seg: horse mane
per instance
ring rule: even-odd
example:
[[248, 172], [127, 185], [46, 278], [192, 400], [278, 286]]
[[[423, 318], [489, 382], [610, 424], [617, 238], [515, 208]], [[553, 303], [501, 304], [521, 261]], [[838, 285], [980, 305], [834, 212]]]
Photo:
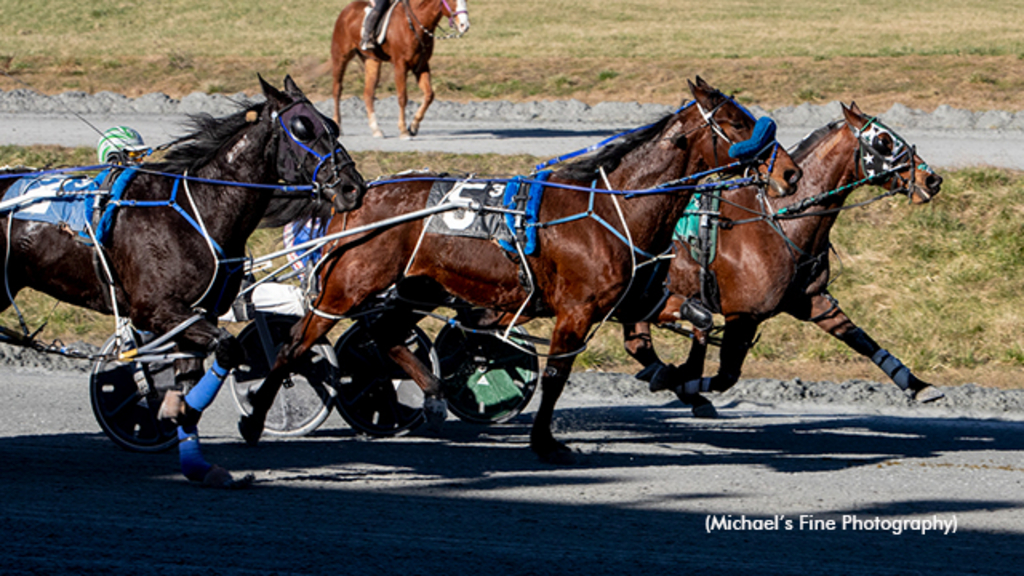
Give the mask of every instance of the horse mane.
[[667, 124], [676, 114], [671, 113], [656, 122], [622, 138], [618, 141], [602, 148], [594, 154], [567, 165], [557, 171], [554, 175], [560, 178], [579, 181], [590, 179], [603, 168], [606, 173], [616, 169], [624, 157], [629, 153], [653, 139], [662, 132]]
[[813, 131], [796, 144], [788, 151], [791, 157], [798, 163], [806, 157], [817, 145], [824, 137], [846, 122], [842, 119], [833, 121], [828, 124]]
[[[224, 117], [214, 117], [208, 114], [188, 115], [187, 124], [191, 129], [190, 133], [180, 139], [178, 144], [169, 149], [161, 161], [152, 165], [158, 170], [165, 173], [183, 174], [187, 171], [193, 172], [210, 162], [221, 153], [225, 145], [247, 125], [252, 122], [246, 118], [250, 112], [261, 113], [266, 102], [254, 103], [244, 102], [239, 104], [239, 111]], [[274, 191], [260, 223], [259, 228], [271, 228], [280, 227], [296, 221], [316, 217], [324, 219], [330, 218], [332, 207], [330, 202], [314, 199], [307, 193]]]
[[196, 114], [187, 116], [187, 124], [192, 130], [189, 134], [179, 139], [178, 144], [170, 148], [160, 162], [156, 163], [159, 170], [170, 173], [183, 173], [187, 171], [194, 171], [212, 161], [219, 153], [224, 145], [248, 123], [246, 116], [250, 111], [261, 112], [265, 103], [239, 103], [240, 110], [225, 117], [216, 118], [209, 114]]

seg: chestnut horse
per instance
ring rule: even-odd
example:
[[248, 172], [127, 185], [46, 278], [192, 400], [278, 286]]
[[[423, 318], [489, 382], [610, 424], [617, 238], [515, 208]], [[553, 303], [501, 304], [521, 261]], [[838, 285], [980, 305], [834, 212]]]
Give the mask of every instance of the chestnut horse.
[[[434, 98], [429, 62], [434, 48], [434, 32], [442, 16], [448, 17], [461, 36], [470, 26], [466, 0], [456, 0], [456, 10], [452, 10], [447, 0], [393, 0], [397, 5], [393, 8], [384, 42], [373, 51], [359, 50], [363, 19], [369, 4], [364, 1], [352, 2], [343, 9], [336, 21], [331, 44], [331, 57], [333, 84], [334, 120], [341, 127], [340, 104], [345, 70], [350, 61], [357, 56], [364, 62], [366, 75], [363, 97], [367, 112], [369, 125], [374, 137], [383, 137], [375, 113], [374, 100], [382, 62], [391, 61], [394, 67], [396, 91], [398, 97], [400, 138], [407, 139], [416, 135], [427, 110]], [[407, 84], [406, 77], [411, 70], [423, 94], [423, 101], [416, 112], [410, 127], [406, 127]]]
[[[250, 444], [258, 441], [265, 415], [290, 365], [343, 316], [400, 280], [399, 289], [414, 289], [419, 310], [429, 290], [440, 288], [472, 304], [505, 313], [516, 312], [526, 303], [525, 317], [552, 316], [556, 317], [542, 386], [542, 399], [532, 429], [530, 447], [545, 461], [558, 462], [572, 459], [570, 450], [554, 438], [550, 429], [555, 405], [591, 327], [615, 309], [633, 279], [633, 260], [669, 249], [673, 229], [693, 189], [634, 195], [626, 200], [605, 192], [588, 194], [565, 186], [589, 188], [603, 182], [612, 190], [646, 190], [688, 175], [727, 164], [730, 145], [747, 139], [754, 133], [755, 119], [744, 109], [699, 78], [689, 85], [696, 102], [633, 134], [591, 158], [567, 166], [550, 175], [539, 208], [538, 225], [536, 253], [519, 260], [491, 240], [426, 233], [422, 219], [335, 243], [320, 272], [321, 291], [313, 300], [313, 309], [295, 326], [292, 343], [284, 345], [273, 370], [252, 397], [253, 415], [241, 418], [240, 431]], [[380, 350], [385, 350], [425, 390], [427, 414], [444, 419], [440, 384], [402, 344], [401, 337], [420, 318], [409, 303], [401, 299], [370, 328]], [[425, 207], [432, 181], [404, 181], [370, 188], [361, 209], [332, 219], [329, 234]], [[791, 193], [801, 173], [784, 150], [772, 148], [774, 162], [755, 160], [757, 172], [767, 177], [777, 194]], [[525, 273], [532, 280], [536, 292], [527, 291], [521, 279]], [[574, 217], [588, 213], [617, 224], [605, 226], [594, 217]], [[623, 238], [631, 238], [635, 253]]]
[[[890, 188], [890, 193], [906, 193], [914, 204], [928, 203], [940, 190], [942, 180], [916, 154], [913, 148], [896, 134], [853, 104], [843, 107], [844, 121], [837, 121], [812, 133], [795, 147], [792, 154], [805, 173], [797, 195], [784, 199], [763, 199], [753, 187], [729, 193], [722, 201], [721, 220], [731, 224], [720, 229], [717, 256], [710, 266], [717, 279], [719, 302], [706, 302], [726, 316], [718, 375], [702, 379], [706, 342], [699, 330], [686, 365], [658, 370], [651, 381], [652, 390], [671, 388], [702, 417], [715, 417], [714, 407], [698, 392], [727, 390], [738, 380], [744, 360], [760, 323], [782, 312], [817, 325], [875, 363], [902, 389], [911, 391], [917, 401], [926, 402], [943, 397], [938, 389], [919, 378], [851, 321], [827, 289], [829, 278], [829, 233], [849, 194], [864, 183]], [[676, 255], [670, 267], [668, 287], [675, 296], [662, 312], [660, 322], [670, 323], [684, 298], [701, 298], [700, 265], [691, 256], [687, 243], [676, 242]], [[655, 366], [660, 363], [649, 344], [633, 355], [646, 365]]]

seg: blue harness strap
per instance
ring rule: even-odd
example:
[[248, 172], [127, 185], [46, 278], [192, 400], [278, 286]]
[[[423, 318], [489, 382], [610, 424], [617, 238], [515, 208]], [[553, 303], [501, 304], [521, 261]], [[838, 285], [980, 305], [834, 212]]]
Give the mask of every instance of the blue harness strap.
[[[512, 210], [520, 210], [524, 212], [523, 216], [515, 214], [506, 214], [505, 222], [514, 237], [525, 237], [523, 244], [523, 253], [531, 256], [537, 249], [537, 225], [539, 210], [543, 195], [544, 184], [550, 177], [553, 171], [549, 169], [539, 172], [531, 178], [526, 178], [518, 176], [510, 180], [505, 190], [503, 207]], [[513, 253], [517, 253], [516, 247], [507, 241], [499, 240], [499, 244], [505, 249]], [[529, 186], [523, 195], [523, 185], [529, 181]], [[521, 229], [523, 233], [522, 236], [516, 232]]]
[[101, 245], [105, 246], [109, 245], [109, 241], [112, 230], [114, 216], [122, 200], [125, 190], [136, 174], [136, 168], [129, 167], [117, 176], [111, 188], [110, 195], [107, 205], [101, 217], [100, 222], [96, 230], [97, 238]]

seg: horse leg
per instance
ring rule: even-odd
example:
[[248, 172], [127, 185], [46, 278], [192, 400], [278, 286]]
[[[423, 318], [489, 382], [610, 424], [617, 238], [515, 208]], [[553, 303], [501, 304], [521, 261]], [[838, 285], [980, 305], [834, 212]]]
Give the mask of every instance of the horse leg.
[[[244, 360], [244, 351], [234, 336], [219, 328], [213, 323], [204, 319], [185, 330], [178, 339], [179, 349], [188, 350], [203, 349], [214, 352], [215, 358], [212, 366], [186, 393], [171, 391], [166, 394], [159, 413], [160, 417], [176, 423], [179, 442], [179, 456], [182, 473], [190, 480], [216, 487], [231, 487], [248, 484], [252, 481], [251, 474], [240, 481], [235, 481], [227, 470], [209, 463], [203, 458], [200, 446], [197, 426], [203, 412], [215, 399], [228, 372]], [[175, 378], [186, 385], [202, 372], [198, 362], [179, 364], [185, 371]]]
[[333, 118], [339, 129], [339, 134], [341, 134], [341, 126], [340, 101], [343, 89], [343, 82], [346, 69], [354, 54], [350, 53], [342, 56], [335, 55], [332, 59], [332, 90], [334, 114]]
[[675, 388], [676, 395], [683, 403], [691, 405], [694, 416], [701, 418], [717, 418], [717, 412], [712, 403], [699, 393], [708, 391], [722, 392], [729, 389], [738, 381], [746, 355], [753, 344], [753, 339], [760, 322], [749, 316], [742, 316], [726, 321], [720, 355], [720, 365], [718, 374], [712, 378], [704, 377], [688, 380]]
[[282, 346], [272, 368], [256, 391], [250, 391], [248, 399], [252, 409], [251, 414], [241, 416], [238, 425], [239, 431], [246, 443], [252, 446], [257, 445], [264, 429], [265, 420], [276, 396], [284, 382], [290, 364], [304, 354], [325, 334], [336, 324], [337, 320], [308, 313], [292, 328], [291, 339]]
[[399, 135], [400, 139], [407, 140], [412, 137], [407, 127], [406, 120], [406, 109], [408, 100], [407, 87], [407, 77], [408, 71], [405, 65], [397, 59], [393, 63], [395, 74], [395, 81], [399, 112], [398, 121]]
[[564, 315], [558, 315], [552, 335], [550, 350], [551, 357], [547, 360], [541, 383], [541, 401], [532, 426], [530, 441], [531, 448], [543, 462], [558, 464], [567, 464], [573, 462], [572, 452], [566, 445], [556, 440], [551, 430], [554, 408], [570, 375], [575, 358], [575, 354], [583, 345], [586, 333], [591, 324], [589, 317], [578, 314], [573, 318], [569, 318]]
[[937, 387], [919, 379], [897, 358], [879, 345], [860, 328], [853, 323], [840, 308], [838, 302], [826, 291], [811, 297], [811, 317], [803, 319], [813, 322], [820, 328], [843, 342], [852, 349], [871, 360], [880, 368], [902, 389], [911, 391], [915, 400], [923, 403], [935, 401], [945, 396]]
[[369, 126], [373, 136], [377, 138], [382, 138], [383, 134], [379, 127], [374, 105], [375, 92], [379, 81], [381, 65], [381, 61], [372, 58], [365, 60], [366, 73], [365, 78], [364, 93], [363, 95], [367, 113]]
[[432, 87], [430, 70], [427, 68], [418, 73], [417, 81], [423, 95], [423, 101], [414, 116], [410, 129], [410, 133], [413, 137], [418, 134], [419, 128], [427, 110], [433, 101], [435, 96]]
[[654, 349], [650, 329], [650, 324], [645, 322], [627, 323], [622, 324], [623, 332], [623, 344], [626, 351], [632, 358], [640, 363], [644, 367], [634, 376], [639, 380], [651, 383], [651, 390], [654, 391], [654, 381], [659, 378], [663, 378], [665, 373], [673, 368], [661, 360]]

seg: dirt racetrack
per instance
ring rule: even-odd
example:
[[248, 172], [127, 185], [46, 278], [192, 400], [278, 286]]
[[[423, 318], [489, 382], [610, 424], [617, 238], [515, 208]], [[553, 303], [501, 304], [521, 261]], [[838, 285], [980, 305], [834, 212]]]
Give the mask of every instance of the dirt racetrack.
[[[948, 398], [931, 407], [914, 407], [891, 384], [742, 381], [730, 395], [715, 399], [723, 418], [698, 421], [670, 395], [653, 395], [628, 375], [576, 374], [556, 413], [556, 434], [579, 452], [576, 466], [541, 465], [526, 447], [533, 408], [509, 424], [487, 428], [451, 420], [439, 435], [420, 430], [404, 438], [369, 440], [359, 437], [334, 414], [313, 437], [265, 441], [258, 449], [244, 446], [234, 429], [237, 417], [230, 399], [222, 396], [211, 407], [201, 425], [207, 458], [238, 473], [255, 473], [256, 484], [244, 491], [215, 491], [192, 486], [179, 475], [176, 453], [146, 455], [123, 452], [103, 435], [90, 410], [86, 374], [73, 364], [29, 361], [0, 348], [0, 398], [6, 410], [0, 424], [0, 574], [240, 575], [245, 574], [638, 574], [658, 571], [676, 574], [1019, 574], [1024, 555], [1024, 393], [967, 386], [946, 390]], [[564, 131], [539, 123], [485, 130], [470, 122], [442, 125], [440, 108], [429, 115], [417, 146], [493, 146], [498, 150], [549, 154], [536, 146], [562, 136], [591, 142], [639, 119], [611, 119], [598, 130], [584, 122]], [[0, 143], [21, 143], [25, 134], [79, 135], [64, 145], [91, 145], [96, 137], [76, 120], [41, 110], [50, 123], [5, 107]], [[995, 146], [997, 165], [1024, 168], [1016, 114], [1005, 130], [986, 131], [972, 118], [974, 139]], [[944, 132], [933, 148], [921, 148], [936, 165], [971, 164], [978, 149]], [[368, 147], [408, 146], [394, 139], [374, 140], [360, 135], [361, 121], [347, 124]], [[165, 117], [157, 116], [146, 140], [160, 143]], [[573, 150], [576, 140], [556, 141], [552, 153]], [[106, 110], [120, 121], [127, 112]]]
[[[556, 434], [579, 452], [576, 466], [556, 467], [539, 463], [526, 447], [532, 408], [511, 423], [488, 428], [450, 420], [439, 435], [420, 430], [404, 438], [364, 440], [333, 415], [314, 436], [246, 447], [234, 431], [236, 417], [230, 397], [219, 397], [201, 424], [207, 458], [238, 472], [255, 472], [257, 482], [248, 490], [220, 491], [190, 485], [178, 474], [176, 453], [149, 455], [126, 453], [104, 437], [89, 410], [86, 373], [76, 371], [7, 367], [0, 371], [5, 418], [0, 423], [0, 533], [0, 574], [579, 574], [698, 573], [731, 574], [1017, 574], [1022, 561], [1024, 425], [1018, 393], [966, 389], [934, 408], [893, 405], [891, 384], [742, 381], [736, 394], [715, 399], [723, 418], [697, 421], [669, 395], [650, 395], [642, 384], [625, 375], [576, 374], [556, 414]], [[785, 400], [803, 385], [806, 398], [821, 389], [846, 390], [844, 403]]]

